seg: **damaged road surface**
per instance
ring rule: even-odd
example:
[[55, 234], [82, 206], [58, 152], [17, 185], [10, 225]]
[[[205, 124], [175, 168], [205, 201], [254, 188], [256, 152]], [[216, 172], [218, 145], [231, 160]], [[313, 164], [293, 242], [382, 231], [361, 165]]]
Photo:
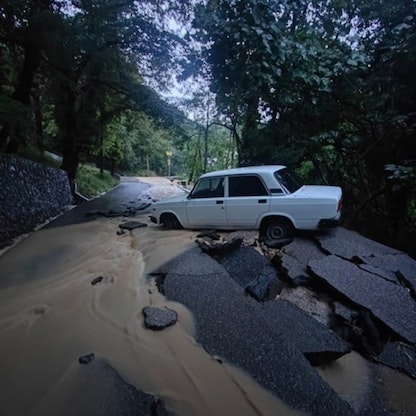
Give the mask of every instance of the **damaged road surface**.
[[163, 286], [167, 298], [181, 303], [191, 310], [197, 323], [196, 340], [201, 343], [208, 353], [243, 369], [256, 379], [260, 384], [270, 390], [291, 407], [316, 415], [352, 415], [353, 411], [347, 402], [343, 401], [320, 377], [300, 351], [279, 329], [268, 324], [268, 312], [258, 303], [244, 294], [244, 290], [231, 279], [228, 274], [214, 259], [196, 249], [188, 252], [178, 259], [176, 264], [171, 264]]
[[0, 404], [0, 414], [16, 416], [67, 414], [97, 416], [135, 415], [196, 416], [236, 415], [241, 416], [355, 415], [364, 416], [414, 416], [416, 412], [415, 282], [416, 262], [405, 254], [340, 228], [326, 233], [297, 235], [294, 240], [259, 241], [257, 232], [225, 233], [162, 229], [152, 224], [145, 214], [157, 188], [137, 181], [116, 188], [110, 193], [68, 213], [26, 239], [0, 258], [0, 390], [3, 394]]
[[[416, 262], [405, 254], [362, 237], [356, 233], [340, 229], [327, 234], [304, 236], [296, 239], [279, 250], [270, 249], [256, 240], [237, 237], [238, 233], [224, 236], [222, 243], [208, 234], [197, 240], [198, 246], [161, 267], [156, 274], [163, 277], [159, 282], [159, 287], [169, 301], [180, 302], [193, 313], [196, 326], [195, 338], [208, 353], [220, 362], [225, 362], [241, 368], [285, 403], [293, 408], [310, 415], [373, 415], [414, 414], [416, 404], [414, 396], [408, 410], [390, 405], [383, 393], [379, 375], [386, 366], [397, 369], [406, 377], [416, 378], [415, 370], [416, 354], [416, 304], [411, 285], [416, 272]], [[360, 400], [354, 399], [327, 383], [316, 370], [332, 365], [341, 357], [350, 355], [352, 350], [358, 351], [367, 362], [368, 373]], [[221, 245], [227, 248], [231, 240], [234, 250], [225, 250]], [[386, 256], [392, 256], [393, 262], [386, 261]]]

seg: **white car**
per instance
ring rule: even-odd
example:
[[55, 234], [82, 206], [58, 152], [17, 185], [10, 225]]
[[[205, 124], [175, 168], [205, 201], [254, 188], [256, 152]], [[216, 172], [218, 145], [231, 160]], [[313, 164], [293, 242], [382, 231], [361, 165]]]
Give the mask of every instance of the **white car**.
[[151, 222], [170, 228], [207, 229], [240, 230], [245, 229], [258, 229], [263, 236], [269, 239], [275, 239], [289, 237], [293, 234], [294, 229], [305, 230], [334, 227], [338, 224], [341, 215], [342, 191], [340, 187], [333, 186], [300, 185], [284, 165], [267, 165], [232, 169], [207, 173], [200, 177], [190, 193], [159, 201], [152, 206]]

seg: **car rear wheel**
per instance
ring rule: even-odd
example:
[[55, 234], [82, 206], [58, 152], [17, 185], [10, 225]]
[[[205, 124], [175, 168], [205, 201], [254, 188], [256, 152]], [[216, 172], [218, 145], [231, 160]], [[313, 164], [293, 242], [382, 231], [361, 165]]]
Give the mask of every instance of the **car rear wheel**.
[[162, 222], [165, 228], [170, 229], [177, 229], [181, 228], [181, 225], [175, 215], [171, 214], [165, 214], [163, 217], [161, 222]]
[[284, 218], [274, 218], [267, 220], [263, 228], [263, 233], [262, 231], [263, 236], [267, 239], [274, 240], [285, 238], [290, 238], [293, 236], [294, 228], [290, 221]]

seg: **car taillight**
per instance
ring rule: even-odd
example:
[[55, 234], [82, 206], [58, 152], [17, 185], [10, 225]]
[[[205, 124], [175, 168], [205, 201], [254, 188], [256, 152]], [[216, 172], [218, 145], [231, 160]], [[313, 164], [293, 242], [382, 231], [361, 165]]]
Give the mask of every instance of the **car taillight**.
[[342, 198], [338, 201], [337, 212], [341, 211], [342, 207]]

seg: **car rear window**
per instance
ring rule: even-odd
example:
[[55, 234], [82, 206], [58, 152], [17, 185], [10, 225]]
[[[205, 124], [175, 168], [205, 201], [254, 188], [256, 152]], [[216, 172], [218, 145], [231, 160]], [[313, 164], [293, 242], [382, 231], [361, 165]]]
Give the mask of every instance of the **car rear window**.
[[302, 181], [296, 175], [292, 173], [286, 168], [285, 168], [278, 171], [274, 172], [274, 175], [281, 185], [282, 185], [286, 188], [289, 193], [293, 193], [300, 189], [303, 185]]

